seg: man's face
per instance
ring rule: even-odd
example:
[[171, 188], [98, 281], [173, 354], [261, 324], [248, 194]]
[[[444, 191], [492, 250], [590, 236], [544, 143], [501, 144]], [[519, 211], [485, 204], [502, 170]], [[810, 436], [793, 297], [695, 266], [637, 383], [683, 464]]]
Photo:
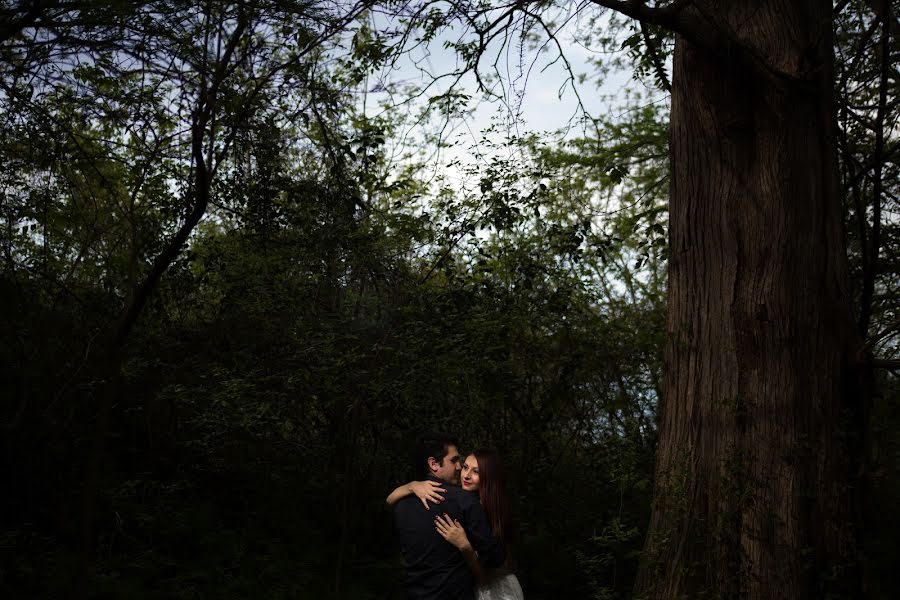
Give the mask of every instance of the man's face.
[[433, 458], [428, 461], [433, 475], [438, 478], [450, 484], [458, 484], [461, 467], [460, 455], [458, 449], [455, 445], [449, 445], [447, 449], [447, 454], [444, 458], [441, 465]]

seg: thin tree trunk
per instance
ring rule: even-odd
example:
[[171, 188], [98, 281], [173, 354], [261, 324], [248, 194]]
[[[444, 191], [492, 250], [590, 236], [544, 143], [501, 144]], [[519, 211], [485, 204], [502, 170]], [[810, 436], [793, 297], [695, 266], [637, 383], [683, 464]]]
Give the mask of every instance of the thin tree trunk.
[[854, 348], [858, 348], [849, 298], [846, 258], [842, 242], [832, 99], [831, 3], [782, 0], [742, 3], [721, 0], [705, 4], [705, 17], [739, 39], [748, 52], [714, 54], [678, 37], [675, 46], [670, 134], [671, 184], [666, 376], [653, 510], [635, 595], [654, 598], [738, 598], [795, 600], [823, 596], [828, 589], [859, 590], [850, 498], [847, 486], [851, 463], [842, 436], [844, 409], [855, 409]]

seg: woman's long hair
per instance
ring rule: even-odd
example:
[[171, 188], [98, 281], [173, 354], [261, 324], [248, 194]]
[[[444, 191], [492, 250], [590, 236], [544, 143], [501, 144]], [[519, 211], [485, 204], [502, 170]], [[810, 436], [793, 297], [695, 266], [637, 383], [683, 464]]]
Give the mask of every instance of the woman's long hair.
[[506, 473], [498, 452], [492, 448], [479, 448], [472, 453], [477, 460], [480, 480], [479, 495], [481, 503], [490, 522], [493, 535], [502, 541], [508, 551], [514, 540], [507, 487]]

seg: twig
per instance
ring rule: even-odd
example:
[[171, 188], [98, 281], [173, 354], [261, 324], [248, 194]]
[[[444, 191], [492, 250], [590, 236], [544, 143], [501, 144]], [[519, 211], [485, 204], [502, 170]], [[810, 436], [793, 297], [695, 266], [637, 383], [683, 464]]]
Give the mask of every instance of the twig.
[[879, 343], [888, 337], [894, 332], [900, 329], [900, 318], [897, 318], [878, 334], [869, 339], [861, 349], [861, 354], [864, 354], [873, 348]]

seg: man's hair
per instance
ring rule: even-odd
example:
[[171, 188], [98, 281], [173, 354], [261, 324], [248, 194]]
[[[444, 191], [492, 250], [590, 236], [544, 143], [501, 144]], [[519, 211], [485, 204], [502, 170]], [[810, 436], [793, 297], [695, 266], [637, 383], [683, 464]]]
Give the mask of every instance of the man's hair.
[[432, 432], [418, 435], [412, 455], [412, 465], [416, 477], [430, 473], [428, 466], [428, 459], [432, 457], [437, 461], [439, 465], [443, 465], [443, 460], [447, 456], [449, 446], [454, 446], [459, 447], [456, 438], [444, 433]]

